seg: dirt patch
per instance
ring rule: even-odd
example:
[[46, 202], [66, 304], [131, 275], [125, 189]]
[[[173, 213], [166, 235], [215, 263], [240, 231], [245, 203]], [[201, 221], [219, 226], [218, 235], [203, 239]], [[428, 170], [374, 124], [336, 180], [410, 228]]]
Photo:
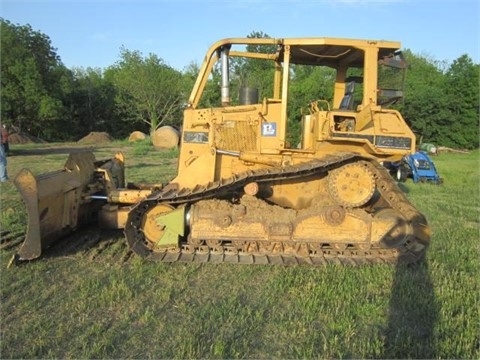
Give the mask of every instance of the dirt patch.
[[8, 140], [9, 144], [13, 144], [13, 145], [17, 144], [36, 143], [46, 143], [46, 141], [36, 137], [24, 132], [19, 132], [17, 133], [11, 133], [8, 138]]
[[104, 132], [91, 132], [91, 133], [81, 139], [77, 141], [77, 143], [84, 144], [95, 144], [109, 142], [113, 141], [113, 139], [108, 133]]

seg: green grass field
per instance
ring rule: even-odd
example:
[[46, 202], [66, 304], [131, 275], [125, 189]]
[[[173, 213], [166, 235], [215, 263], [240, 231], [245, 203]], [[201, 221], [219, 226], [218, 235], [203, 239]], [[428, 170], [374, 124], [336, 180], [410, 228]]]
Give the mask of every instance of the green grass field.
[[[6, 269], [25, 231], [26, 217], [20, 198], [12, 182], [0, 184], [1, 218], [2, 244], [0, 256], [1, 332], [0, 358], [219, 358], [405, 358], [480, 359], [479, 273], [480, 207], [480, 152], [476, 151], [469, 154], [442, 154], [433, 158], [444, 181], [444, 185], [414, 184], [409, 179], [401, 188], [426, 217], [434, 232], [425, 262], [411, 266], [375, 265], [360, 267], [344, 267], [333, 265], [318, 267], [299, 266], [295, 267], [215, 264], [164, 264], [145, 261], [134, 255], [130, 258], [121, 231], [99, 231], [93, 227], [80, 230], [78, 236], [88, 239], [101, 236], [98, 244], [92, 249], [68, 251], [68, 240], [60, 242], [65, 249], [32, 262]], [[127, 159], [126, 178], [133, 181], [165, 182], [175, 174], [175, 151], [158, 152], [144, 144], [132, 145], [125, 142], [114, 142], [95, 149], [97, 159], [109, 157], [121, 148]], [[15, 145], [7, 163], [11, 179], [23, 167], [31, 168], [36, 174], [61, 168], [68, 155], [60, 153], [65, 144], [31, 145]]]

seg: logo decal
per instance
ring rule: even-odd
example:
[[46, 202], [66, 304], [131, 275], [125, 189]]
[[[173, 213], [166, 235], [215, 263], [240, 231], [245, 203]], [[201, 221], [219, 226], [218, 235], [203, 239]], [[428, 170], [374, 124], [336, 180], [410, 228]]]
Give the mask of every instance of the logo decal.
[[274, 122], [264, 122], [266, 123], [262, 123], [262, 136], [271, 137], [277, 136], [276, 135], [276, 123]]

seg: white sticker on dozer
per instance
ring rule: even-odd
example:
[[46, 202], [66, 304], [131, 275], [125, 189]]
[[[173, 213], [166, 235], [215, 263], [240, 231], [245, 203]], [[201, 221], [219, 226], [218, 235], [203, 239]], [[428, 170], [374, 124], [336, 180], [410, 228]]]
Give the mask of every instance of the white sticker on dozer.
[[276, 123], [274, 122], [264, 122], [266, 123], [262, 123], [262, 136], [276, 136]]

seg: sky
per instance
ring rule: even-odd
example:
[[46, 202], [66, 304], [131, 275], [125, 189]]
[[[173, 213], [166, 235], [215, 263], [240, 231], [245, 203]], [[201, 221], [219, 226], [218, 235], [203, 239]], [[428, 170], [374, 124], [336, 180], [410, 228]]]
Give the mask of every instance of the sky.
[[438, 62], [450, 64], [466, 53], [476, 64], [480, 63], [480, 1], [474, 0], [206, 0], [0, 0], [0, 17], [16, 25], [30, 25], [32, 29], [47, 35], [64, 65], [70, 68], [78, 67], [107, 68], [120, 60], [120, 51], [122, 47], [132, 51], [138, 51], [144, 56], [155, 54], [171, 66], [181, 71], [191, 63], [201, 64], [210, 45], [220, 39], [232, 37], [245, 37], [253, 32], [263, 32], [274, 38], [297, 37], [340, 37], [362, 39], [400, 41], [403, 49], [409, 49], [415, 54]]

